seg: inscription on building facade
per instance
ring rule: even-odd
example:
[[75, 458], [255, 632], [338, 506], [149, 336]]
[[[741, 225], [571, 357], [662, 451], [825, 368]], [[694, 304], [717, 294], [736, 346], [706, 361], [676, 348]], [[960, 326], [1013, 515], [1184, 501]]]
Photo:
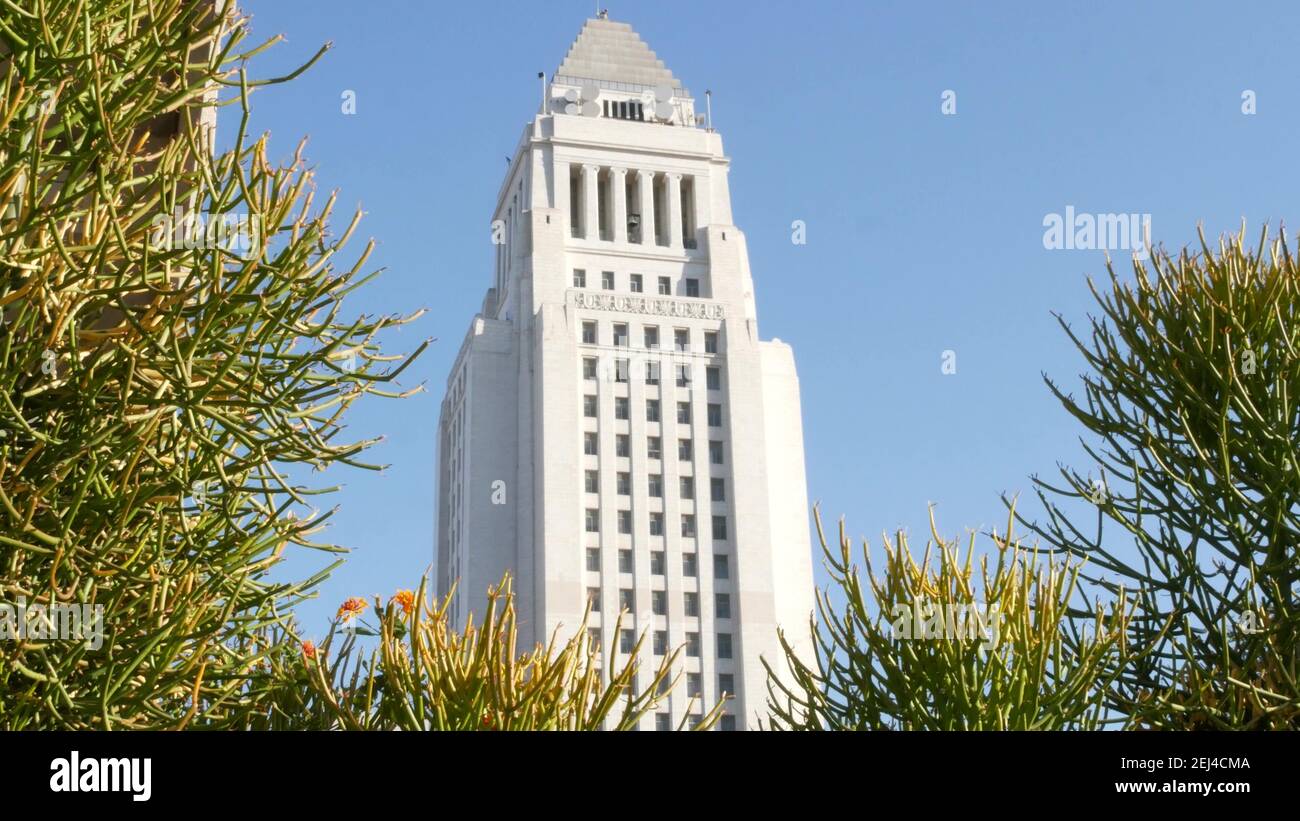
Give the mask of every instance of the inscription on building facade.
[[724, 308], [721, 304], [690, 300], [682, 300], [664, 297], [654, 297], [593, 293], [582, 291], [571, 291], [573, 303], [576, 307], [639, 314], [646, 314], [679, 318], [720, 320], [724, 318]]

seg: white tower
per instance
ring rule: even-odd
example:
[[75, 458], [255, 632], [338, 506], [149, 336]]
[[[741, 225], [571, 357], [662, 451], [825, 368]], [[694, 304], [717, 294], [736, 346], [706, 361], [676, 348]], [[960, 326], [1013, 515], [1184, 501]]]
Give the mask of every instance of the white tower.
[[[813, 592], [799, 391], [792, 350], [780, 341], [760, 341], [744, 234], [731, 221], [728, 164], [719, 134], [698, 115], [691, 95], [628, 25], [602, 18], [587, 20], [522, 134], [497, 199], [494, 221], [495, 280], [461, 347], [441, 410], [437, 569], [440, 593], [457, 581], [456, 619], [482, 612], [487, 588], [509, 570], [515, 578], [522, 647], [579, 626], [589, 598], [605, 658], [623, 660], [634, 635], [646, 630], [641, 686], [666, 650], [683, 644], [684, 680], [644, 728], [675, 726], [688, 713], [689, 695], [708, 705], [731, 693], [722, 728], [750, 728], [766, 706], [765, 674], [760, 655], [782, 667], [777, 625], [806, 647]], [[619, 608], [627, 608], [622, 635], [613, 635]]]

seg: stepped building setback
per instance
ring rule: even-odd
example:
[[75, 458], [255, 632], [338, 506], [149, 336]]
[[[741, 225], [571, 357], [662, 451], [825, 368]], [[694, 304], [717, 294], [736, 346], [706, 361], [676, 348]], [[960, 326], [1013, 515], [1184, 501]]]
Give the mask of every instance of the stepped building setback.
[[580, 627], [588, 601], [593, 609], [587, 624], [607, 663], [621, 664], [644, 630], [639, 684], [644, 687], [665, 653], [681, 645], [682, 681], [642, 729], [674, 727], [728, 694], [722, 729], [753, 728], [767, 697], [761, 656], [780, 664], [779, 626], [804, 649], [814, 600], [799, 390], [792, 349], [784, 343], [760, 340], [745, 237], [733, 223], [728, 183], [729, 159], [694, 97], [628, 25], [601, 17], [587, 21], [559, 68], [543, 87], [539, 110], [524, 129], [498, 196], [493, 222], [496, 278], [472, 322], [450, 375], [440, 418], [437, 574], [441, 593], [456, 585], [455, 620], [480, 619], [488, 590], [509, 570], [517, 597], [521, 648]]

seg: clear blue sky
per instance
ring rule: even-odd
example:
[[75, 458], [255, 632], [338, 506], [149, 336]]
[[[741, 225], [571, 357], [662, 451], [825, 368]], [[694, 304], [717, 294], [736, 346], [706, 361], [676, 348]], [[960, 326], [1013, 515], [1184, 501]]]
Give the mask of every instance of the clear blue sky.
[[[878, 541], [881, 531], [904, 527], [923, 538], [930, 501], [948, 535], [1005, 522], [999, 492], [1030, 492], [1029, 475], [1051, 473], [1060, 459], [1081, 465], [1075, 427], [1045, 391], [1041, 371], [1073, 385], [1082, 365], [1050, 314], [1055, 309], [1080, 324], [1091, 307], [1084, 276], [1105, 271], [1102, 252], [1043, 249], [1043, 216], [1053, 212], [1150, 213], [1155, 239], [1173, 248], [1194, 242], [1198, 220], [1212, 236], [1239, 225], [1297, 221], [1297, 136], [1300, 132], [1300, 5], [1289, 2], [1093, 3], [1075, 8], [1043, 3], [615, 2], [610, 16], [631, 25], [698, 97], [712, 88], [715, 119], [731, 159], [734, 218], [748, 237], [762, 335], [793, 344], [801, 379], [809, 494], [831, 520], [847, 515], [851, 533]], [[363, 205], [362, 233], [381, 242], [372, 261], [389, 271], [348, 307], [369, 313], [429, 308], [423, 320], [389, 340], [394, 349], [438, 337], [403, 383], [427, 382], [428, 393], [403, 402], [372, 401], [353, 414], [351, 431], [389, 437], [372, 455], [390, 466], [383, 474], [349, 473], [329, 539], [355, 550], [301, 615], [310, 634], [320, 635], [341, 598], [411, 587], [433, 559], [436, 421], [446, 374], [492, 275], [488, 220], [506, 160], [538, 101], [537, 71], [553, 72], [594, 5], [583, 0], [494, 3], [243, 0], [257, 38], [283, 33], [289, 40], [254, 62], [254, 75], [271, 76], [307, 58], [326, 40], [335, 48], [302, 79], [254, 95], [254, 130], [270, 130], [277, 155], [287, 157], [303, 134], [322, 190], [340, 189], [342, 205]], [[941, 93], [956, 91], [957, 115], [941, 114]], [[807, 245], [791, 244], [793, 220], [807, 223]], [[356, 91], [357, 114], [340, 113], [343, 91]], [[1242, 115], [1242, 92], [1255, 91], [1258, 114]], [[944, 350], [956, 352], [957, 374], [940, 373]], [[292, 572], [323, 561], [313, 555], [293, 561]]]

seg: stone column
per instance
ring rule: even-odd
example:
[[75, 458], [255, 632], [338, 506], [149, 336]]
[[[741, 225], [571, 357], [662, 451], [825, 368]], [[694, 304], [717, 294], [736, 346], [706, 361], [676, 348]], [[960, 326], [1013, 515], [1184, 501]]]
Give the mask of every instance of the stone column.
[[611, 196], [613, 200], [613, 231], [612, 236], [615, 243], [627, 243], [626, 177], [628, 170], [624, 168], [616, 168], [611, 170]]
[[682, 250], [682, 231], [681, 174], [674, 173], [666, 175], [668, 194], [668, 219], [669, 223], [667, 234], [669, 247], [678, 250]]
[[639, 189], [641, 208], [641, 227], [642, 245], [655, 245], [655, 222], [653, 189], [654, 181], [654, 173], [650, 171], [639, 170]]
[[596, 165], [583, 164], [584, 216], [584, 237], [589, 241], [599, 240], [599, 213], [598, 178], [600, 167]]

